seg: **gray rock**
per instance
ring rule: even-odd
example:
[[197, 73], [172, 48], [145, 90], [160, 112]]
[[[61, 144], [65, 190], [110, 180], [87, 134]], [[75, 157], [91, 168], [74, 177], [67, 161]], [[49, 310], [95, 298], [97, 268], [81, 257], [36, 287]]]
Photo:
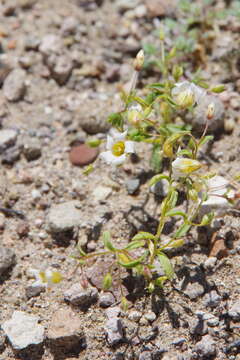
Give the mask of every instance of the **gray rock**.
[[24, 144], [23, 152], [27, 160], [30, 161], [38, 159], [41, 155], [41, 145], [38, 139], [33, 139], [26, 141]]
[[4, 335], [3, 331], [0, 330], [0, 353], [4, 351], [5, 347], [6, 336]]
[[26, 287], [25, 292], [26, 290], [26, 295], [28, 299], [36, 296], [40, 295], [40, 293], [45, 291], [46, 289], [46, 287], [41, 285], [35, 286], [30, 285]]
[[205, 322], [202, 318], [197, 318], [199, 319], [192, 319], [189, 324], [189, 330], [192, 335], [205, 335], [208, 331], [207, 326]]
[[140, 360], [152, 360], [151, 352], [149, 351], [144, 351], [140, 354], [139, 359]]
[[219, 324], [219, 319], [217, 317], [213, 316], [211, 317], [206, 321], [208, 326], [213, 327], [218, 326]]
[[0, 153], [7, 149], [9, 147], [15, 144], [16, 140], [17, 140], [17, 136], [18, 134], [16, 130], [10, 129], [3, 129], [5, 130], [0, 130]]
[[90, 306], [91, 304], [96, 302], [98, 298], [98, 293], [97, 289], [89, 286], [87, 288], [83, 288], [79, 283], [77, 283], [73, 285], [64, 293], [64, 299], [69, 302], [73, 305], [78, 306], [82, 308], [86, 308]]
[[172, 340], [172, 344], [176, 346], [180, 346], [181, 345], [185, 342], [186, 342], [186, 339], [184, 338], [176, 338], [176, 340], [175, 338], [173, 342]]
[[1, 246], [0, 249], [0, 276], [4, 273], [12, 266], [16, 263], [16, 258], [15, 254], [11, 249], [4, 247]]
[[129, 195], [132, 195], [136, 193], [140, 186], [140, 180], [137, 178], [133, 178], [131, 179], [130, 179], [126, 181], [126, 185], [127, 191]]
[[81, 224], [82, 216], [82, 211], [77, 207], [80, 207], [81, 203], [76, 200], [72, 200], [74, 201], [64, 202], [64, 203], [53, 206], [50, 210], [47, 219], [47, 226], [50, 232], [53, 233], [59, 233], [73, 230], [73, 228], [80, 225]]
[[221, 296], [214, 290], [211, 291], [205, 295], [203, 301], [204, 299], [204, 305], [208, 307], [214, 308], [218, 306], [220, 304], [221, 300]]
[[230, 308], [228, 312], [228, 315], [235, 321], [239, 321], [240, 319], [240, 300], [237, 300]]
[[129, 320], [136, 322], [138, 322], [140, 319], [142, 315], [141, 312], [134, 310], [133, 310], [129, 312], [128, 316]]
[[156, 195], [158, 196], [165, 197], [167, 195], [169, 187], [169, 182], [165, 179], [163, 179], [161, 180], [151, 187], [151, 191]]
[[98, 185], [92, 192], [93, 200], [94, 202], [99, 203], [106, 201], [107, 199], [111, 194], [112, 193], [112, 189], [111, 188], [106, 186]]
[[7, 164], [11, 165], [15, 163], [14, 162], [18, 161], [20, 158], [21, 153], [22, 149], [20, 146], [14, 145], [16, 146], [11, 147], [8, 149], [6, 149], [2, 155], [2, 162], [3, 164]]
[[217, 263], [217, 259], [216, 257], [212, 257], [212, 256], [208, 258], [207, 259], [204, 263], [204, 265], [203, 263], [205, 269], [208, 270], [212, 270], [216, 264]]
[[21, 100], [24, 95], [26, 88], [25, 79], [26, 81], [26, 74], [25, 70], [21, 69], [14, 69], [6, 78], [4, 82], [3, 89], [4, 96], [5, 96], [7, 100], [12, 101], [12, 102]]
[[107, 336], [107, 340], [110, 346], [113, 346], [119, 343], [123, 340], [123, 328], [121, 320], [118, 318], [110, 318], [105, 324], [105, 329]]
[[197, 298], [202, 295], [203, 295], [204, 291], [204, 290], [203, 286], [199, 283], [197, 282], [193, 282], [195, 283], [189, 283], [184, 291], [185, 294], [192, 300], [196, 299]]
[[42, 54], [47, 57], [53, 54], [60, 54], [62, 53], [63, 45], [62, 41], [60, 37], [54, 34], [48, 34], [43, 37], [40, 44], [39, 49]]
[[112, 293], [108, 292], [100, 294], [99, 299], [99, 305], [104, 308], [108, 307], [114, 304], [115, 302], [115, 298]]
[[108, 319], [114, 318], [119, 316], [119, 315], [121, 311], [120, 307], [116, 306], [115, 307], [111, 307], [105, 310], [105, 313]]
[[216, 345], [214, 341], [210, 335], [205, 335], [200, 342], [198, 342], [194, 348], [194, 352], [198, 353], [199, 359], [211, 358], [209, 357], [214, 356], [216, 355]]
[[59, 57], [58, 56], [54, 65], [51, 69], [51, 72], [53, 77], [57, 82], [60, 85], [62, 85], [66, 83], [71, 74], [73, 67], [73, 63], [70, 57], [66, 56], [67, 55], [63, 55]]
[[25, 40], [25, 49], [28, 50], [37, 50], [40, 44], [40, 40], [37, 36], [33, 35], [29, 35]]
[[150, 322], [154, 322], [152, 321], [156, 320], [156, 315], [153, 311], [149, 311], [144, 315], [145, 319], [146, 319]]
[[70, 309], [59, 309], [54, 313], [52, 317], [51, 322], [47, 331], [47, 337], [49, 340], [51, 348], [56, 349], [60, 352], [65, 350], [69, 350], [75, 347], [78, 347], [80, 343], [84, 337], [83, 324], [82, 319]]
[[29, 315], [24, 312], [20, 311], [14, 311], [11, 319], [6, 321], [2, 324], [2, 328], [7, 336], [12, 346], [15, 350], [19, 350], [26, 349], [28, 346], [42, 344], [44, 337], [44, 327], [38, 323], [39, 319], [37, 316]]
[[79, 24], [79, 22], [77, 18], [73, 17], [68, 17], [64, 19], [61, 28], [61, 32], [64, 36], [68, 35], [73, 34], [75, 33]]

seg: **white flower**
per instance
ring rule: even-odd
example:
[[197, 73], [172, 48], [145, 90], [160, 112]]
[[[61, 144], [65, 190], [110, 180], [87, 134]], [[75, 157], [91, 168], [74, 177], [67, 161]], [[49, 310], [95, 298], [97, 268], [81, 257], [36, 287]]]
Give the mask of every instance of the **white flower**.
[[[226, 195], [229, 199], [234, 197], [234, 191], [229, 189], [229, 183], [225, 178], [221, 176], [216, 175], [208, 180], [207, 179], [206, 186], [206, 191], [208, 195], [208, 196], [207, 200], [202, 203], [201, 214], [205, 214], [210, 212], [214, 210], [217, 215], [220, 215], [224, 213], [227, 208], [231, 206], [229, 202], [225, 197]], [[202, 199], [202, 190], [199, 194], [199, 199]]]
[[172, 95], [173, 99], [180, 107], [185, 108], [186, 108], [200, 102], [205, 96], [206, 95], [206, 91], [193, 83], [192, 83], [188, 81], [184, 81], [182, 82], [176, 83], [173, 89], [172, 90]]
[[35, 277], [36, 281], [31, 285], [34, 287], [42, 286], [45, 287], [50, 287], [58, 283], [62, 280], [62, 276], [59, 272], [48, 269], [44, 271], [39, 270], [31, 268], [31, 269], [28, 270], [28, 273], [30, 277]]
[[216, 130], [219, 126], [220, 128], [219, 124], [223, 118], [224, 111], [224, 107], [221, 101], [217, 96], [211, 95], [207, 95], [207, 96], [202, 98], [198, 105], [196, 106], [194, 114], [195, 115], [194, 122], [195, 123], [199, 126], [204, 126], [209, 119], [209, 126], [210, 130]]
[[178, 158], [172, 162], [172, 169], [174, 178], [177, 179], [180, 177], [185, 177], [193, 172], [197, 170], [201, 167], [201, 163], [196, 160], [189, 159], [187, 158], [182, 158], [180, 157]]
[[121, 165], [126, 159], [126, 154], [130, 153], [134, 153], [134, 142], [132, 141], [126, 141], [126, 139], [127, 131], [121, 133], [115, 130], [112, 130], [110, 134], [110, 135], [107, 136], [107, 143], [106, 145], [107, 151], [101, 153], [100, 156], [103, 160], [109, 164], [116, 165]]

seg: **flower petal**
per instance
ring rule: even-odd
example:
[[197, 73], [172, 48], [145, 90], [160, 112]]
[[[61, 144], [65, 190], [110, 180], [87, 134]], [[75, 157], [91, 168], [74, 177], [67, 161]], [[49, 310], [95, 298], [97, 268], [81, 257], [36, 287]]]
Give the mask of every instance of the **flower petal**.
[[107, 135], [107, 141], [106, 146], [107, 150], [111, 150], [113, 145], [114, 145], [115, 140], [114, 139], [111, 135]]
[[110, 134], [110, 136], [112, 136], [114, 143], [125, 140], [127, 134], [127, 130], [121, 133], [122, 132], [119, 132], [115, 129], [111, 129]]
[[128, 153], [134, 153], [135, 151], [134, 146], [134, 142], [132, 141], [126, 141], [125, 144], [125, 152]]

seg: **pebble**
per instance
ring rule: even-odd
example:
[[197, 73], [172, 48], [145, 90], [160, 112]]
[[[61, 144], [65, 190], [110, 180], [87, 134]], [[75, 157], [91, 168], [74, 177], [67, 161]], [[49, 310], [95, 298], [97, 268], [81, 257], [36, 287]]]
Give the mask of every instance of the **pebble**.
[[203, 286], [199, 283], [197, 282], [193, 282], [195, 283], [189, 283], [184, 291], [185, 294], [192, 300], [193, 300], [199, 297], [204, 294], [204, 290]]
[[169, 183], [166, 179], [162, 179], [150, 188], [153, 193], [158, 196], [165, 197], [167, 196], [169, 187]]
[[175, 338], [173, 342], [172, 340], [172, 344], [175, 346], [179, 346], [183, 344], [185, 341], [186, 343], [186, 339], [184, 338], [176, 338], [176, 340]]
[[89, 286], [87, 288], [83, 288], [80, 283], [76, 283], [71, 286], [68, 290], [64, 292], [64, 300], [68, 302], [75, 306], [79, 306], [81, 308], [87, 308], [98, 300], [98, 291], [96, 288]]
[[61, 30], [62, 35], [65, 36], [73, 34], [76, 32], [79, 22], [77, 18], [71, 16], [64, 19], [62, 23]]
[[194, 352], [198, 353], [199, 359], [203, 359], [212, 357], [216, 355], [216, 345], [213, 339], [210, 335], [205, 335], [200, 342], [198, 342], [194, 348]]
[[48, 214], [47, 219], [47, 227], [50, 232], [54, 234], [63, 232], [72, 231], [75, 226], [79, 226], [81, 224], [82, 218], [82, 211], [77, 207], [81, 207], [81, 203], [77, 200], [73, 200], [56, 205], [52, 206]]
[[26, 81], [26, 71], [22, 69], [13, 69], [6, 78], [3, 85], [3, 92], [6, 99], [13, 102], [21, 100], [23, 98], [26, 88], [25, 79]]
[[114, 306], [116, 307], [111, 307], [105, 310], [105, 313], [108, 319], [114, 318], [119, 316], [121, 312], [121, 310], [119, 306]]
[[116, 300], [115, 299], [115, 298], [112, 293], [108, 292], [104, 293], [101, 293], [99, 297], [99, 306], [103, 308], [106, 308], [114, 304]]
[[195, 319], [191, 319], [191, 321], [189, 323], [189, 330], [192, 335], [205, 335], [208, 331], [207, 326], [203, 318], [199, 318]]
[[42, 197], [42, 195], [40, 191], [36, 189], [33, 189], [31, 192], [32, 199], [36, 201], [40, 200]]
[[43, 344], [42, 343], [44, 339], [44, 328], [42, 325], [38, 324], [39, 320], [38, 316], [30, 315], [21, 311], [14, 311], [11, 319], [6, 321], [2, 324], [2, 328], [7, 336], [12, 346], [16, 350], [21, 350], [33, 345]]
[[213, 239], [211, 239], [211, 245], [209, 255], [209, 257], [214, 257], [220, 259], [227, 256], [228, 255], [228, 251], [226, 247], [224, 239], [222, 238], [213, 237]]
[[40, 39], [36, 36], [32, 35], [30, 35], [26, 37], [24, 46], [26, 50], [32, 50], [36, 51], [38, 48], [40, 44]]
[[24, 143], [23, 152], [25, 156], [28, 161], [32, 161], [38, 159], [40, 156], [41, 158], [41, 149], [42, 147], [38, 139], [32, 139], [30, 140], [29, 140]]
[[50, 342], [50, 347], [58, 348], [59, 352], [67, 349], [68, 351], [74, 348], [74, 347], [78, 348], [84, 336], [83, 326], [83, 322], [79, 315], [75, 313], [69, 308], [63, 308], [65, 309], [60, 309], [54, 312], [49, 327], [47, 331], [47, 337]]
[[42, 54], [47, 57], [48, 57], [53, 54], [59, 54], [59, 56], [62, 52], [63, 45], [62, 41], [60, 37], [54, 34], [48, 34], [43, 37], [39, 46], [39, 49]]
[[92, 194], [94, 201], [94, 202], [99, 203], [105, 202], [110, 195], [111, 195], [112, 191], [113, 190], [109, 187], [104, 186], [100, 185], [93, 190]]
[[84, 166], [92, 163], [93, 162], [94, 162], [98, 155], [98, 149], [96, 148], [89, 147], [89, 146], [85, 144], [80, 144], [82, 145], [75, 146], [72, 148], [69, 154], [69, 159], [72, 164], [76, 166]]
[[123, 339], [124, 338], [123, 333], [123, 326], [121, 320], [118, 318], [114, 317], [106, 321], [105, 325], [105, 329], [107, 337], [107, 340], [110, 346], [113, 346], [120, 343]]
[[217, 258], [212, 256], [208, 258], [207, 258], [203, 265], [206, 270], [212, 270], [215, 266], [217, 262]]
[[70, 76], [73, 68], [73, 63], [70, 57], [66, 55], [62, 55], [61, 57], [57, 57], [55, 62], [55, 58], [54, 60], [54, 66], [52, 63], [51, 66], [50, 65], [52, 77], [56, 80], [59, 85], [63, 85], [66, 83]]
[[0, 213], [0, 230], [4, 230], [5, 226], [5, 216], [4, 215]]
[[213, 308], [217, 307], [220, 303], [222, 298], [221, 297], [216, 291], [217, 290], [213, 290], [211, 291], [205, 295], [203, 301], [205, 306]]
[[145, 3], [148, 11], [148, 15], [153, 18], [161, 16], [169, 16], [173, 14], [175, 9], [176, 3], [174, 0], [169, 0], [166, 4], [165, 0], [145, 0]]
[[130, 179], [126, 181], [126, 185], [127, 191], [129, 195], [134, 195], [138, 190], [140, 186], [140, 180], [137, 178], [133, 178], [131, 179]]
[[25, 290], [26, 296], [29, 299], [36, 296], [40, 295], [40, 293], [41, 293], [45, 291], [46, 291], [46, 287], [42, 285], [34, 286], [31, 285], [27, 286]]
[[140, 354], [139, 359], [140, 360], [152, 360], [152, 356], [150, 351], [144, 351]]
[[228, 315], [235, 321], [240, 321], [240, 300], [237, 300], [236, 302], [232, 304], [228, 312]]
[[2, 163], [5, 164], [12, 165], [17, 161], [20, 159], [21, 152], [22, 148], [16, 145], [17, 146], [10, 147], [9, 149], [5, 150], [3, 154], [2, 155]]
[[3, 274], [14, 265], [15, 265], [16, 261], [16, 257], [15, 254], [12, 249], [0, 246], [0, 276]]
[[139, 321], [142, 315], [141, 312], [134, 310], [132, 311], [130, 311], [128, 315], [128, 319], [132, 321], [137, 322]]
[[2, 129], [4, 130], [0, 130], [0, 153], [7, 149], [9, 147], [15, 144], [16, 140], [17, 140], [17, 136], [18, 134], [16, 130], [10, 129]]
[[152, 321], [156, 320], [156, 314], [152, 311], [147, 312], [144, 316], [149, 322], [154, 322]]

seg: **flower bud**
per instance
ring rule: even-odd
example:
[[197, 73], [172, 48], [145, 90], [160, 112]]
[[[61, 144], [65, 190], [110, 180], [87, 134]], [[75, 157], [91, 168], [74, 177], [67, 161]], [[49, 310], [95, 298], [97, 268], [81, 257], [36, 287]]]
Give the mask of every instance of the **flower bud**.
[[213, 118], [215, 111], [215, 105], [214, 103], [210, 103], [207, 107], [206, 115], [208, 120], [211, 120]]
[[136, 58], [134, 60], [133, 64], [134, 68], [137, 72], [141, 71], [142, 68], [144, 63], [144, 53], [143, 49], [141, 49], [136, 56]]
[[185, 158], [177, 158], [177, 159], [173, 161], [172, 165], [173, 175], [176, 177], [185, 177], [193, 172], [197, 170], [202, 166], [201, 163], [196, 160]]

